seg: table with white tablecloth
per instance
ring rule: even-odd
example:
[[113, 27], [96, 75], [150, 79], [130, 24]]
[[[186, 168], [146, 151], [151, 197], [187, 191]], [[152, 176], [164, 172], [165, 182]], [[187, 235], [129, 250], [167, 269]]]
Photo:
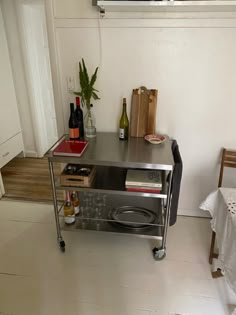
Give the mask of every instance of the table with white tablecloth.
[[219, 256], [218, 258], [222, 272], [224, 275], [231, 288], [236, 292], [236, 188], [225, 188], [222, 187], [208, 195], [208, 197], [200, 204], [200, 209], [209, 211], [212, 216], [211, 224], [212, 230], [216, 232], [216, 240], [219, 251]]

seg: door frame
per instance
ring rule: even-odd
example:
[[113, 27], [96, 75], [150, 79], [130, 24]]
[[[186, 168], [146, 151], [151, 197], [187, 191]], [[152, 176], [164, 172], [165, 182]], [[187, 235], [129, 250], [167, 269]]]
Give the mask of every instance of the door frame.
[[2, 178], [1, 169], [0, 172], [0, 200], [5, 193], [4, 184]]
[[52, 81], [53, 85], [54, 98], [56, 118], [57, 126], [58, 138], [65, 134], [66, 128], [64, 120], [64, 113], [62, 99], [61, 83], [59, 69], [59, 55], [57, 47], [57, 43], [56, 32], [54, 12], [53, 1], [55, 0], [44, 0], [44, 5], [46, 18], [46, 22], [48, 38], [49, 52], [51, 68]]
[[[36, 48], [36, 40], [34, 36], [31, 31], [31, 23], [36, 23], [33, 18], [34, 10], [36, 6], [40, 6], [40, 10], [43, 6], [46, 26], [47, 37], [48, 37], [47, 18], [46, 14], [45, 1], [43, 0], [15, 0], [16, 10], [20, 28], [21, 30], [21, 44], [23, 52], [24, 63], [26, 72], [26, 78], [27, 84], [29, 88], [28, 91], [31, 105], [30, 108], [33, 126], [35, 127], [32, 131], [34, 135], [36, 149], [37, 153], [37, 157], [42, 157], [44, 154], [47, 147], [48, 142], [47, 131], [45, 127], [45, 113], [44, 109], [40, 106], [40, 99], [42, 99], [42, 91], [37, 87], [41, 85], [40, 78], [40, 74], [39, 65], [35, 57], [34, 57], [38, 52]], [[63, 116], [57, 114], [57, 109], [54, 105], [55, 110], [57, 134], [57, 138], [60, 136], [61, 132], [58, 132], [58, 116]], [[52, 69], [48, 69], [51, 73], [52, 86], [54, 80], [53, 78]], [[55, 90], [53, 87], [53, 94], [54, 104], [56, 104], [55, 99]], [[48, 43], [49, 57], [50, 55], [49, 37], [48, 39]], [[50, 65], [49, 68], [52, 68], [51, 64]], [[50, 63], [51, 63], [51, 56], [50, 58]], [[64, 132], [64, 125], [63, 130]]]

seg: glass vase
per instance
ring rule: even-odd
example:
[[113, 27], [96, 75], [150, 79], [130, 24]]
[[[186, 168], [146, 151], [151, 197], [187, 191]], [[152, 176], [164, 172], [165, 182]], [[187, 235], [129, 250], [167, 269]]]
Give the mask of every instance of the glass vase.
[[92, 138], [96, 137], [96, 123], [94, 114], [92, 110], [92, 108], [89, 109], [89, 111], [88, 109], [84, 118], [84, 119], [85, 137], [90, 138]]

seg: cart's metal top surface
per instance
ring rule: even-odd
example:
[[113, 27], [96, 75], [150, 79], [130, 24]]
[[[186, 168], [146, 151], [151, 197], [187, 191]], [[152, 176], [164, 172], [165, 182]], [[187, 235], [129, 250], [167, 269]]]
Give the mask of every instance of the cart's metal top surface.
[[[81, 157], [53, 156], [53, 150], [55, 145], [47, 152], [45, 156], [56, 162], [102, 165], [122, 167], [139, 168], [155, 169], [172, 170], [174, 163], [171, 146], [172, 142], [167, 136], [163, 143], [157, 144], [152, 144], [148, 142], [143, 138], [130, 137], [127, 141], [120, 140], [117, 133], [101, 133], [99, 132], [95, 138], [89, 139], [89, 144]], [[65, 135], [63, 138], [69, 136]]]

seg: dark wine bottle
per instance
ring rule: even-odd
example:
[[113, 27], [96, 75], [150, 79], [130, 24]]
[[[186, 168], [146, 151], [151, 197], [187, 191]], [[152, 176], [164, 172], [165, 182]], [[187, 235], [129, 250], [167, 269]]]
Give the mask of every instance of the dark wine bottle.
[[123, 98], [123, 108], [121, 118], [120, 117], [119, 136], [120, 140], [126, 140], [128, 139], [129, 131], [129, 122], [126, 110], [126, 98]]
[[79, 134], [78, 121], [77, 121], [74, 109], [74, 103], [70, 103], [70, 109], [69, 126], [69, 136], [71, 140], [78, 140], [79, 138]]
[[78, 97], [76, 97], [76, 105], [75, 114], [77, 119], [79, 131], [79, 135], [80, 139], [83, 139], [84, 137], [84, 127], [83, 116], [83, 112], [80, 106], [80, 98]]

